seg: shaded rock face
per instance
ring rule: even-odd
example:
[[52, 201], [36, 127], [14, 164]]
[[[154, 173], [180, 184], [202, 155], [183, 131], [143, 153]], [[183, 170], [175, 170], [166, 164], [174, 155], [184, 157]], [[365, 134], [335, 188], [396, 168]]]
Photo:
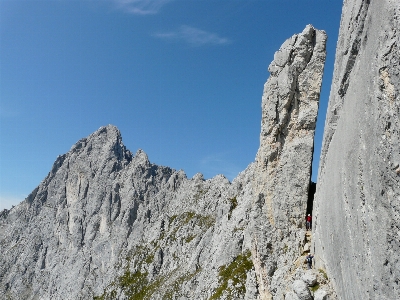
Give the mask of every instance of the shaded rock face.
[[324, 135], [316, 197], [314, 204], [314, 218], [313, 247], [317, 266], [326, 267], [329, 275], [334, 281], [337, 293], [340, 299], [400, 299], [400, 183], [399, 170], [400, 154], [399, 150], [400, 64], [400, 2], [396, 0], [370, 1], [348, 0], [344, 2], [335, 63], [334, 79], [332, 84]]
[[296, 268], [295, 262], [301, 253], [304, 243], [305, 225], [304, 219], [307, 207], [308, 193], [310, 182], [314, 135], [319, 102], [319, 97], [326, 54], [325, 47], [327, 38], [325, 32], [316, 30], [309, 24], [301, 33], [293, 36], [287, 40], [275, 54], [274, 59], [269, 68], [271, 75], [265, 85], [262, 100], [262, 115], [260, 141], [260, 146], [256, 158], [254, 178], [254, 215], [252, 219], [253, 245], [254, 264], [260, 286], [260, 291], [263, 299], [282, 298], [288, 274]]
[[183, 172], [152, 164], [141, 149], [134, 156], [124, 147], [119, 130], [111, 125], [102, 128], [74, 145], [68, 153], [57, 158], [50, 173], [36, 189], [18, 206], [0, 213], [0, 293], [10, 299], [262, 299], [298, 297], [304, 293], [311, 295], [307, 287], [301, 292], [292, 289], [293, 281], [301, 279], [303, 261], [301, 256], [305, 241], [304, 224], [310, 178], [314, 129], [324, 62], [326, 34], [308, 25], [303, 32], [287, 40], [276, 54], [269, 68], [271, 75], [264, 88], [261, 143], [255, 163], [251, 164], [230, 183], [222, 174], [206, 181], [200, 173], [189, 180]]

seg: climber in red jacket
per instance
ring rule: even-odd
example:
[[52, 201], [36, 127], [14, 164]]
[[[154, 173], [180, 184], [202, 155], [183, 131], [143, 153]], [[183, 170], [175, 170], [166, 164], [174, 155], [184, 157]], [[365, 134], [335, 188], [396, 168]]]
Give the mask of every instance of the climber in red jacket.
[[306, 217], [306, 230], [311, 230], [311, 228], [312, 218], [310, 214], [309, 213]]

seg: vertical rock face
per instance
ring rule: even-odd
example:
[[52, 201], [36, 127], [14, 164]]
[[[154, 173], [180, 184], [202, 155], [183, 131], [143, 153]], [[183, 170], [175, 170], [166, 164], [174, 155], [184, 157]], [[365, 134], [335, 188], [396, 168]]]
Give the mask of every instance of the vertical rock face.
[[396, 0], [369, 1], [348, 0], [344, 2], [335, 64], [334, 79], [332, 85], [326, 122], [314, 211], [315, 230], [313, 237], [317, 266], [327, 267], [329, 276], [334, 280], [338, 296], [342, 299], [400, 299], [400, 168], [399, 118], [400, 108], [400, 2]]
[[308, 188], [310, 177], [314, 134], [319, 102], [319, 97], [326, 54], [326, 32], [316, 30], [309, 24], [301, 34], [295, 35], [288, 39], [275, 54], [274, 60], [269, 67], [271, 75], [265, 85], [262, 100], [262, 117], [260, 141], [260, 147], [257, 154], [255, 179], [257, 183], [256, 188], [256, 194], [263, 198], [268, 209], [268, 218], [272, 226], [281, 229], [291, 225], [301, 228], [306, 209]]
[[306, 213], [313, 147], [314, 133], [319, 102], [319, 98], [326, 53], [325, 49], [327, 36], [324, 31], [319, 31], [308, 25], [301, 33], [293, 36], [287, 40], [275, 54], [274, 59], [269, 68], [271, 75], [265, 85], [262, 100], [262, 116], [260, 142], [260, 147], [257, 154], [254, 178], [254, 231], [253, 254], [256, 271], [264, 299], [270, 299], [274, 296], [282, 297], [285, 273], [294, 270], [294, 262], [300, 254], [304, 239], [304, 218]]

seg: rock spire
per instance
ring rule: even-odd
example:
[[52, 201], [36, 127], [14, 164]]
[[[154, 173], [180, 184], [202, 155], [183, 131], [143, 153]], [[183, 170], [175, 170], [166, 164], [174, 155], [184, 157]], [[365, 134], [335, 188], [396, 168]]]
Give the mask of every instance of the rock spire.
[[308, 24], [302, 33], [290, 37], [274, 55], [274, 59], [268, 68], [271, 74], [265, 85], [262, 100], [262, 115], [260, 141], [260, 147], [257, 154], [254, 178], [254, 204], [255, 210], [253, 236], [253, 253], [255, 269], [260, 287], [261, 299], [270, 299], [274, 297], [283, 298], [284, 274], [295, 269], [292, 263], [298, 258], [304, 239], [304, 219], [307, 207], [308, 193], [310, 181], [314, 139], [314, 134], [319, 103], [319, 98], [326, 54], [325, 50], [327, 37], [324, 31], [317, 30]]

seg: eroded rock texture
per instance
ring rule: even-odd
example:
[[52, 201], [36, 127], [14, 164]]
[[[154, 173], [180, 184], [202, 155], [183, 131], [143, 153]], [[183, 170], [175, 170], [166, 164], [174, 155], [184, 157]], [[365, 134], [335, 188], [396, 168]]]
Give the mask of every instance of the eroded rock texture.
[[252, 164], [231, 183], [221, 175], [205, 181], [200, 173], [188, 180], [183, 172], [151, 164], [144, 152], [139, 150], [134, 156], [123, 146], [119, 131], [113, 126], [106, 126], [75, 144], [68, 153], [57, 158], [53, 168], [46, 178], [24, 202], [9, 211], [5, 210], [0, 215], [0, 241], [2, 250], [0, 256], [0, 292], [7, 299], [87, 299], [100, 295], [105, 299], [210, 299], [217, 299], [223, 296], [232, 299], [255, 299], [258, 293], [253, 267], [250, 256], [250, 240], [247, 227], [251, 205], [252, 191], [251, 184]]
[[316, 229], [313, 235], [317, 266], [326, 267], [329, 276], [334, 280], [337, 293], [341, 299], [400, 299], [400, 172], [399, 165], [400, 159], [399, 128], [400, 98], [399, 94], [400, 84], [399, 72], [400, 68], [400, 2], [396, 0], [371, 1], [347, 0], [344, 4], [337, 48], [334, 77], [332, 85], [326, 122], [314, 213]]
[[326, 54], [326, 34], [308, 25], [301, 33], [293, 36], [285, 42], [275, 54], [274, 59], [269, 68], [271, 75], [265, 85], [262, 100], [262, 116], [260, 142], [260, 147], [257, 154], [254, 178], [254, 185], [253, 250], [254, 264], [259, 283], [262, 299], [282, 299], [290, 274], [303, 262], [297, 261], [302, 252], [305, 237], [304, 218], [306, 213], [313, 147], [314, 133], [319, 102], [319, 97]]

